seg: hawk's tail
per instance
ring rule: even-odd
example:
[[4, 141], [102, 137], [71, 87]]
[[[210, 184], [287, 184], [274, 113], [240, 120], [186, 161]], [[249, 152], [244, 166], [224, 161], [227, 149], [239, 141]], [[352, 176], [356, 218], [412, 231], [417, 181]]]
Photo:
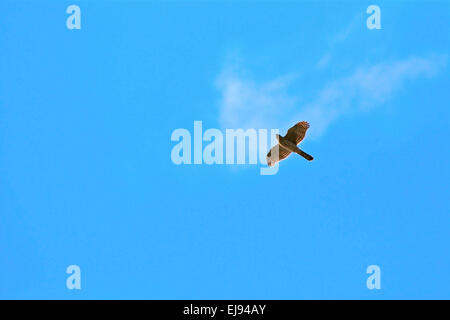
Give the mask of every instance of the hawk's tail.
[[300, 149], [297, 148], [297, 149], [296, 153], [305, 158], [306, 160], [311, 161], [314, 159], [313, 157]]

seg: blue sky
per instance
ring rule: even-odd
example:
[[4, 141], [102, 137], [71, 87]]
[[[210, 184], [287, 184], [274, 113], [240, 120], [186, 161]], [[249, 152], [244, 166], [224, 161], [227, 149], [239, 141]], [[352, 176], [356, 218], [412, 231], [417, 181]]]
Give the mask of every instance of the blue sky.
[[[160, 1], [9, 1], [0, 1], [0, 299], [37, 299], [387, 299], [450, 298], [449, 140], [450, 65], [450, 4], [445, 1], [319, 1], [164, 2]], [[260, 176], [260, 165], [174, 165], [171, 160], [171, 133], [179, 127], [192, 131], [194, 120], [202, 120], [204, 128], [280, 128], [282, 133], [296, 121], [307, 120], [312, 125], [301, 147], [316, 158], [311, 163], [293, 155], [281, 163], [277, 175]], [[66, 267], [73, 264], [81, 266], [82, 290], [66, 289]], [[366, 289], [366, 267], [373, 264], [381, 267], [381, 290]], [[81, 30], [66, 29], [67, 7], [73, 3], [81, 7]], [[373, 3], [381, 8], [381, 30], [368, 30], [366, 8]]]

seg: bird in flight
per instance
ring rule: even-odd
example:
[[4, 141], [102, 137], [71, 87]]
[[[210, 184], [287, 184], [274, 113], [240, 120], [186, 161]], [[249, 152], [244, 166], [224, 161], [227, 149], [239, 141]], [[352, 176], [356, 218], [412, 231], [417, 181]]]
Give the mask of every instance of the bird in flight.
[[286, 158], [293, 152], [298, 154], [303, 157], [307, 160], [310, 161], [314, 159], [313, 157], [300, 149], [297, 146], [304, 138], [309, 127], [309, 122], [303, 121], [296, 124], [288, 130], [286, 135], [283, 137], [278, 134], [276, 136], [278, 143], [273, 147], [271, 149], [267, 155], [266, 159], [269, 166], [273, 166], [278, 162]]

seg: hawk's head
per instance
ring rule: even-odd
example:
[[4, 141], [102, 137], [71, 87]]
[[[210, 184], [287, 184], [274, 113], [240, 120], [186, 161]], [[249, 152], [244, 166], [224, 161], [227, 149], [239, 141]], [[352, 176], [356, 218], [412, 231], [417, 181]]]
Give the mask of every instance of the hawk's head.
[[270, 153], [268, 153], [266, 158], [267, 164], [270, 167], [276, 164], [278, 162], [274, 160], [276, 159], [272, 159], [274, 158], [271, 151], [268, 152]]

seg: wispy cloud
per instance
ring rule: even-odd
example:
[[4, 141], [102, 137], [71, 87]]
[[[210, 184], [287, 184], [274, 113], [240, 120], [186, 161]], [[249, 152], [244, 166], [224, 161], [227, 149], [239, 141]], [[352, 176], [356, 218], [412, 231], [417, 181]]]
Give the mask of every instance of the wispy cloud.
[[400, 60], [380, 63], [369, 66], [361, 66], [355, 69], [348, 75], [326, 83], [318, 92], [317, 96], [309, 102], [299, 104], [301, 93], [290, 94], [288, 88], [296, 78], [290, 77], [279, 77], [267, 82], [259, 83], [252, 79], [236, 65], [226, 66], [217, 80], [217, 86], [221, 93], [220, 108], [220, 121], [222, 126], [231, 128], [278, 128], [284, 130], [297, 121], [306, 120], [312, 125], [310, 131], [312, 136], [321, 136], [330, 124], [344, 114], [367, 111], [386, 102], [395, 92], [403, 87], [408, 81], [421, 77], [432, 77], [447, 65], [447, 56], [434, 56], [427, 57], [412, 57]]
[[240, 65], [234, 62], [229, 62], [222, 71], [216, 82], [216, 86], [221, 91], [220, 110], [220, 123], [223, 127], [230, 128], [274, 128], [274, 125], [279, 124], [286, 112], [293, 112], [295, 109], [297, 98], [287, 93], [288, 87], [295, 78], [293, 75], [282, 76], [266, 82], [260, 83], [253, 80]]
[[301, 119], [307, 119], [311, 124], [311, 133], [314, 135], [319, 135], [323, 133], [329, 125], [340, 116], [345, 114], [369, 110], [384, 103], [409, 80], [412, 80], [419, 77], [432, 77], [442, 68], [446, 66], [447, 62], [447, 56], [436, 56], [426, 58], [416, 57], [390, 62], [376, 64], [368, 67], [359, 67], [350, 75], [330, 82], [321, 89], [316, 99], [303, 106], [295, 117]]
[[350, 21], [344, 28], [330, 38], [328, 40], [328, 46], [326, 51], [323, 55], [319, 60], [316, 65], [320, 69], [324, 69], [329, 65], [333, 58], [333, 54], [337, 46], [341, 43], [345, 42], [358, 26], [362, 25], [360, 21], [364, 19], [364, 15], [358, 12]]

